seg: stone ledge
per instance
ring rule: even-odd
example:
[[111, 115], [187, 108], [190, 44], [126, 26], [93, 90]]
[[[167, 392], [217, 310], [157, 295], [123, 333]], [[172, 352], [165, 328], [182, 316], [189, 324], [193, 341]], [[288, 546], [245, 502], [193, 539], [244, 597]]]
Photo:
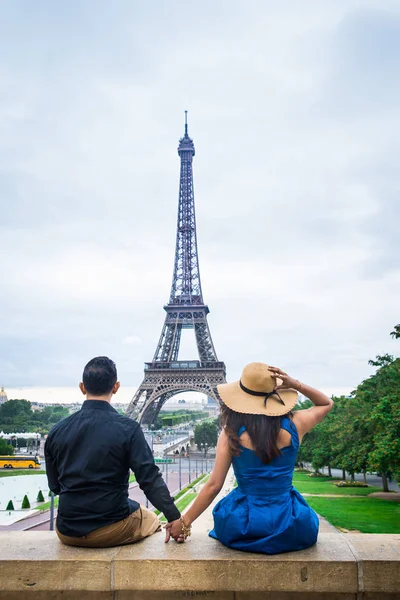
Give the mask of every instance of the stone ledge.
[[400, 600], [400, 535], [378, 534], [347, 534], [342, 536], [346, 541], [354, 552], [358, 562], [359, 578], [359, 591], [364, 592], [376, 593], [384, 590], [386, 594], [397, 593]]
[[[270, 556], [234, 551], [205, 536], [196, 536], [183, 546], [177, 544], [160, 546], [157, 540], [152, 540], [147, 544], [123, 547], [115, 560], [114, 575], [116, 589], [123, 590], [135, 589], [140, 590], [154, 590], [167, 589], [173, 591], [187, 589], [195, 591], [297, 591], [357, 592], [357, 569], [353, 554], [344, 539], [336, 534], [325, 534], [316, 546], [303, 551]], [[134, 570], [128, 566], [133, 563], [139, 568]], [[156, 580], [154, 576], [155, 570], [157, 574]], [[164, 587], [160, 589], [160, 581]]]
[[317, 545], [304, 551], [270, 556], [232, 551], [204, 534], [192, 538], [184, 545], [164, 544], [162, 533], [133, 545], [108, 549], [82, 549], [63, 546], [53, 532], [0, 532], [0, 600], [26, 599], [51, 600], [75, 598], [134, 600], [176, 598], [194, 596], [209, 596], [219, 600], [288, 600], [292, 598], [315, 599], [351, 599], [400, 598], [400, 535], [320, 534]]

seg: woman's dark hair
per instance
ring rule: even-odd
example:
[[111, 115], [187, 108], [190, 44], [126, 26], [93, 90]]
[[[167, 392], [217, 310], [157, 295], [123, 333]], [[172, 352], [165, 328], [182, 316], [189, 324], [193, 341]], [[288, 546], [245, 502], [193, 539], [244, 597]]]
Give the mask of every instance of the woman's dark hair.
[[278, 437], [281, 426], [281, 416], [271, 416], [240, 413], [232, 410], [222, 403], [221, 405], [220, 424], [226, 431], [230, 450], [233, 456], [239, 456], [241, 452], [242, 448], [240, 444], [238, 432], [241, 427], [244, 426], [250, 438], [255, 454], [261, 459], [264, 464], [268, 464], [274, 459], [281, 455], [281, 451], [278, 447], [277, 442]]
[[117, 372], [115, 363], [107, 357], [101, 356], [100, 357], [96, 357], [89, 361], [85, 367], [83, 373], [82, 381], [87, 392], [96, 396], [100, 396], [110, 394], [117, 380]]

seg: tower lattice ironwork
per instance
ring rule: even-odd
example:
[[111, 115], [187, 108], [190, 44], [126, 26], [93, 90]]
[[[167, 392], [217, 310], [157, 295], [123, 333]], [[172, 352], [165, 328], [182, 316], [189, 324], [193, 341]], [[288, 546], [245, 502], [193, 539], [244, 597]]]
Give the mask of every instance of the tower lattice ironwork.
[[[192, 162], [195, 151], [193, 140], [188, 135], [187, 115], [185, 111], [185, 134], [179, 141], [178, 152], [180, 159], [180, 183], [175, 257], [171, 291], [168, 304], [164, 306], [166, 313], [164, 325], [152, 362], [145, 363], [144, 378], [128, 407], [127, 414], [143, 423], [152, 423], [166, 401], [175, 394], [186, 391], [202, 392], [218, 401], [216, 386], [226, 381], [225, 363], [218, 361], [207, 320], [209, 309], [204, 303], [201, 286], [197, 243]], [[198, 354], [198, 360], [178, 360], [182, 329], [190, 329], [194, 331]]]

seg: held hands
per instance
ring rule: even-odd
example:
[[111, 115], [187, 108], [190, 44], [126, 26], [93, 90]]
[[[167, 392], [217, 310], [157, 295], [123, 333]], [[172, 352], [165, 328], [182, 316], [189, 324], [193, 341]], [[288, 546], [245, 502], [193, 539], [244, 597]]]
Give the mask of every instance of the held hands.
[[171, 537], [178, 543], [183, 543], [184, 541], [181, 523], [180, 519], [171, 522], [164, 526], [166, 531], [165, 543], [168, 543]]
[[291, 377], [280, 369], [276, 367], [270, 366], [269, 369], [271, 372], [272, 376], [277, 383], [277, 379], [281, 380], [281, 384], [277, 385], [276, 390], [290, 389], [294, 389], [300, 391], [302, 384], [298, 380]]
[[186, 525], [182, 516], [181, 518], [171, 522], [165, 525], [166, 535], [165, 539], [165, 543], [168, 543], [171, 537], [178, 543], [183, 543], [186, 538], [190, 536], [190, 531], [191, 527]]

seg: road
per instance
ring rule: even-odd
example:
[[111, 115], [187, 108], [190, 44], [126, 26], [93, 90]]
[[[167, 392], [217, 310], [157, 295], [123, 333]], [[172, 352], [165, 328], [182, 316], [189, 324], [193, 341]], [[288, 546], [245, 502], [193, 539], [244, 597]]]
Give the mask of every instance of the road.
[[[382, 488], [382, 478], [376, 475], [372, 474], [367, 474], [366, 478], [369, 485], [376, 486]], [[393, 480], [387, 484], [391, 491], [400, 492], [400, 486]], [[331, 469], [332, 475], [334, 477], [342, 478], [342, 470], [336, 469]], [[354, 478], [357, 481], [364, 481], [363, 474], [355, 474]], [[346, 479], [350, 479], [350, 474], [346, 473]], [[323, 471], [327, 474], [327, 468]]]

